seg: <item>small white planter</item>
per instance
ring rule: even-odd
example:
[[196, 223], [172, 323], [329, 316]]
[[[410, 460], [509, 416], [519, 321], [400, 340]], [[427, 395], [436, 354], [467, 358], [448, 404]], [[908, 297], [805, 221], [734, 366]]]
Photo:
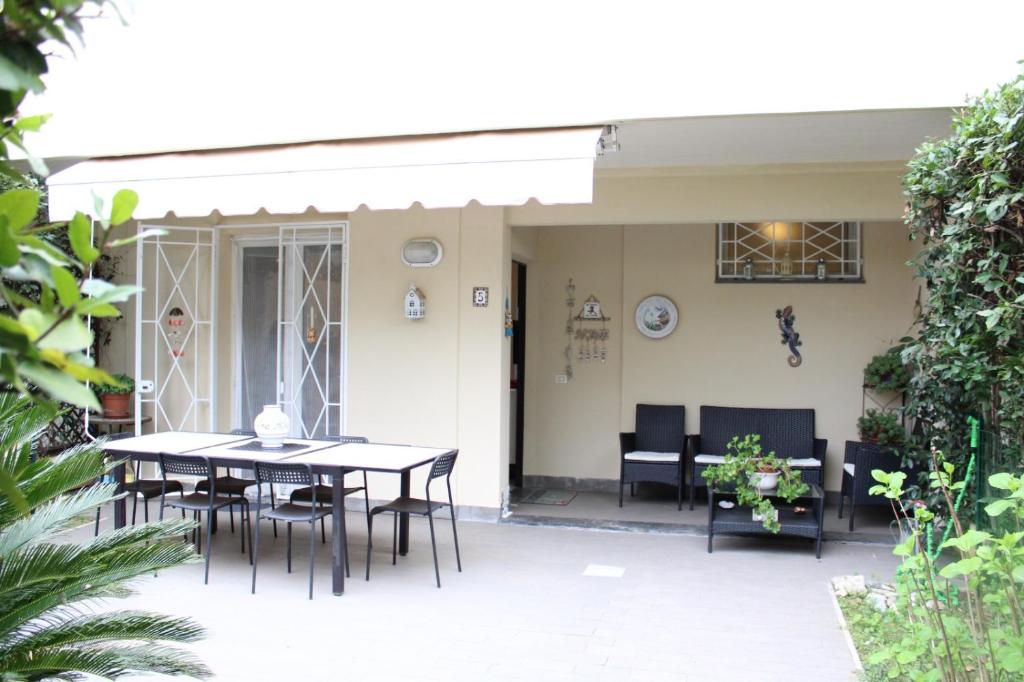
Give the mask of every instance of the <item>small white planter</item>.
[[[757, 522], [764, 522], [764, 516], [755, 512], [757, 511], [752, 511], [752, 521]], [[773, 512], [773, 521], [778, 522], [778, 511], [776, 508]]]
[[755, 488], [763, 491], [772, 490], [777, 487], [780, 472], [764, 473], [756, 472], [751, 474], [749, 480], [751, 485]]
[[290, 419], [281, 409], [279, 405], [265, 405], [263, 410], [255, 419], [253, 425], [255, 431], [264, 448], [281, 448], [290, 429]]

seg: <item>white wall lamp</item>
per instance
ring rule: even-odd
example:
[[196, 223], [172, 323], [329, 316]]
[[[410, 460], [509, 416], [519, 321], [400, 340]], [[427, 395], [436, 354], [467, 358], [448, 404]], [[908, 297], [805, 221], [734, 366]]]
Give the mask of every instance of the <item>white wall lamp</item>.
[[597, 155], [603, 155], [612, 152], [616, 152], [620, 151], [620, 146], [617, 137], [617, 125], [607, 125], [604, 129], [597, 142]]
[[415, 238], [404, 243], [401, 250], [402, 263], [411, 267], [434, 267], [443, 259], [443, 248], [438, 240], [430, 238]]

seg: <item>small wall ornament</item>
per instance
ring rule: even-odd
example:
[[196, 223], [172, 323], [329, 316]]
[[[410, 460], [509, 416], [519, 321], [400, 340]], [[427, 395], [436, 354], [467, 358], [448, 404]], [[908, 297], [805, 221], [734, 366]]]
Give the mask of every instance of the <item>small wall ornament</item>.
[[672, 333], [678, 324], [679, 313], [675, 305], [668, 297], [660, 295], [652, 295], [644, 299], [638, 304], [635, 314], [635, 323], [639, 332], [648, 338], [659, 339], [666, 337]]
[[408, 319], [418, 320], [425, 318], [426, 302], [426, 296], [414, 285], [410, 285], [410, 289], [405, 296], [404, 301], [404, 316]]
[[802, 344], [799, 333], [794, 331], [795, 317], [792, 306], [786, 306], [782, 309], [777, 309], [775, 314], [782, 339], [781, 343], [788, 346], [791, 354], [787, 360], [790, 367], [799, 367], [802, 363], [802, 356], [798, 349]]

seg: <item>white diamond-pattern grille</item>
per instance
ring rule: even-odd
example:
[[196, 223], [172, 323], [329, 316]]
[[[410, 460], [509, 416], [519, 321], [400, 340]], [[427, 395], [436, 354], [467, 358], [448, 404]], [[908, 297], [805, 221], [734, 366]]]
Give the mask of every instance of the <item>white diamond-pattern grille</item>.
[[153, 391], [137, 394], [137, 414], [152, 417], [154, 431], [183, 430], [214, 431], [213, 340], [213, 319], [215, 307], [215, 287], [212, 277], [216, 249], [211, 228], [173, 227], [164, 235], [150, 237], [140, 242], [137, 261], [137, 284], [144, 289], [139, 298], [136, 344], [136, 382], [153, 381]]
[[749, 263], [753, 268], [755, 280], [816, 281], [819, 261], [824, 263], [828, 280], [862, 280], [861, 225], [856, 222], [792, 222], [767, 221], [763, 222], [719, 222], [717, 234], [717, 278], [724, 281], [742, 281], [747, 279], [745, 267]]
[[341, 417], [341, 302], [342, 232], [333, 228], [289, 228], [281, 232], [280, 258], [279, 333], [279, 382], [282, 408], [291, 418], [293, 437], [314, 438], [340, 433]]

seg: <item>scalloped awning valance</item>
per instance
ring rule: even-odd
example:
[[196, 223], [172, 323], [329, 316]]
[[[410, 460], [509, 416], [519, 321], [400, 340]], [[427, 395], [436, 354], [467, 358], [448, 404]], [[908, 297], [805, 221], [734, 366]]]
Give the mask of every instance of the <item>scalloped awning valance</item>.
[[77, 211], [93, 214], [96, 194], [107, 203], [116, 191], [130, 187], [141, 197], [134, 217], [153, 220], [171, 213], [179, 217], [203, 217], [216, 211], [223, 215], [250, 215], [262, 209], [274, 214], [299, 214], [312, 207], [321, 212], [350, 212], [362, 206], [372, 209], [406, 209], [416, 202], [426, 208], [461, 207], [474, 200], [485, 206], [520, 205], [534, 199], [543, 204], [591, 203], [594, 161], [602, 126], [576, 128], [442, 135], [411, 138], [306, 143], [270, 147], [174, 153], [86, 160], [48, 178], [50, 220], [67, 220]]

